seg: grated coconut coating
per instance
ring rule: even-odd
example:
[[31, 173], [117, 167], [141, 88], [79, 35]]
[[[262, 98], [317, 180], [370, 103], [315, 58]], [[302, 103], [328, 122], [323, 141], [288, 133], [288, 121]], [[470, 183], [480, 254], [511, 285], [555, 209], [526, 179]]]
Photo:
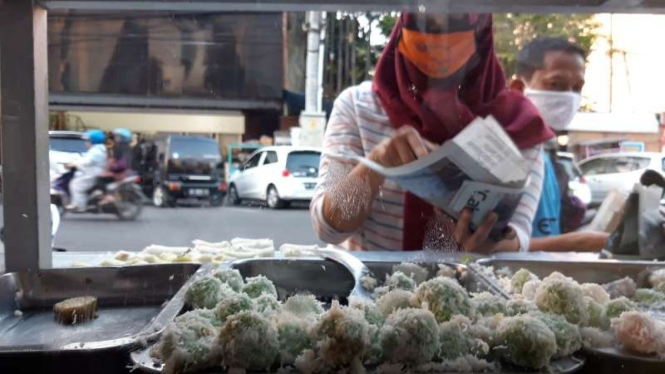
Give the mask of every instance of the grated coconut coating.
[[218, 270], [213, 273], [213, 277], [217, 278], [223, 283], [225, 283], [236, 292], [240, 292], [245, 283], [242, 276], [239, 271], [240, 270], [234, 269], [227, 269], [223, 270]]
[[549, 329], [545, 323], [533, 317], [526, 315], [522, 315], [514, 317], [508, 317], [502, 320], [496, 332], [495, 341], [497, 345], [494, 349], [504, 361], [523, 367], [537, 369], [542, 368], [549, 364], [550, 360], [557, 350], [556, 338], [554, 333]]
[[436, 319], [432, 313], [426, 310], [413, 308], [401, 309], [395, 312], [388, 317], [380, 332], [381, 345], [384, 356], [388, 361], [395, 362], [406, 363], [412, 365], [422, 364], [431, 361], [438, 352], [440, 347], [439, 330]]
[[521, 294], [525, 283], [531, 280], [539, 280], [539, 278], [535, 275], [529, 271], [525, 269], [520, 269], [511, 277], [511, 289], [512, 293]]
[[242, 291], [252, 298], [255, 299], [264, 294], [272, 295], [277, 299], [277, 292], [273, 282], [264, 276], [260, 275], [259, 276], [248, 278], [246, 280], [246, 284], [242, 287]]
[[474, 317], [474, 311], [469, 297], [465, 289], [460, 286], [456, 281], [449, 278], [437, 277], [421, 284], [416, 291], [416, 302], [433, 313], [439, 323], [447, 321], [454, 315], [460, 314], [470, 317]]
[[236, 368], [254, 371], [269, 370], [274, 363], [280, 352], [279, 347], [278, 333], [275, 323], [257, 312], [249, 311], [243, 311], [229, 317], [218, 335], [215, 348], [219, 353], [223, 365], [229, 368]]
[[211, 309], [215, 308], [218, 303], [227, 296], [235, 293], [232, 289], [217, 279], [211, 276], [204, 276], [194, 281], [187, 290], [184, 297], [185, 304], [192, 309], [204, 308]]
[[534, 301], [538, 308], [542, 311], [562, 315], [569, 323], [584, 325], [588, 323], [589, 317], [587, 306], [581, 287], [575, 282], [565, 278], [554, 278], [550, 277], [546, 278], [537, 290]]

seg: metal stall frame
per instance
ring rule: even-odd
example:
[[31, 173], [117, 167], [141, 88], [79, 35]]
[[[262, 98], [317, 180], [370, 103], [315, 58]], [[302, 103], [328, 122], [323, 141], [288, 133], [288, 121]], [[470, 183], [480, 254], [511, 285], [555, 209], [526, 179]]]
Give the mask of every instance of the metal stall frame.
[[665, 0], [229, 0], [10, 0], [0, 0], [0, 110], [2, 125], [5, 244], [5, 257], [6, 271], [16, 271], [29, 269], [50, 268], [52, 264], [50, 236], [48, 180], [48, 90], [47, 67], [47, 10], [70, 10], [197, 11], [203, 12], [224, 11], [268, 12], [301, 11], [369, 11], [487, 12], [574, 13], [665, 13]]

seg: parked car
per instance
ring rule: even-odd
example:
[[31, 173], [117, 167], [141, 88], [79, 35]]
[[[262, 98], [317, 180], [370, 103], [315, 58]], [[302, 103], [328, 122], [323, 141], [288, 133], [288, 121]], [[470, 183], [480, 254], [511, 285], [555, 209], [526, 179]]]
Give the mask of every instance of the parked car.
[[208, 202], [215, 207], [222, 204], [226, 186], [223, 177], [223, 164], [220, 149], [216, 140], [206, 137], [170, 135], [157, 138], [154, 142], [157, 147], [157, 155], [159, 166], [155, 172], [154, 182], [155, 186], [152, 198], [154, 205], [160, 207], [173, 206], [183, 200], [202, 202]]
[[321, 151], [315, 148], [283, 146], [275, 146], [273, 147], [265, 147], [253, 153], [247, 161], [232, 176], [229, 184], [227, 200], [230, 205], [240, 204], [242, 200], [258, 200], [265, 201], [270, 208], [275, 209], [286, 207], [293, 201], [311, 201], [318, 181]]
[[641, 176], [645, 170], [650, 169], [663, 173], [665, 164], [665, 154], [649, 152], [628, 152], [624, 153], [615, 153], [598, 155], [585, 160], [578, 164], [587, 182], [591, 188], [592, 196], [592, 205], [600, 205], [610, 191], [617, 189], [626, 191], [631, 190], [636, 183], [638, 183]]
[[77, 162], [83, 154], [87, 151], [86, 142], [81, 132], [63, 131], [49, 131], [49, 149], [50, 169], [51, 181], [63, 174], [67, 171], [66, 165]]
[[592, 199], [592, 195], [590, 187], [586, 181], [581, 171], [575, 162], [573, 154], [564, 152], [558, 152], [558, 162], [564, 167], [569, 179], [568, 187], [575, 197], [577, 197], [581, 202], [587, 206], [591, 204]]

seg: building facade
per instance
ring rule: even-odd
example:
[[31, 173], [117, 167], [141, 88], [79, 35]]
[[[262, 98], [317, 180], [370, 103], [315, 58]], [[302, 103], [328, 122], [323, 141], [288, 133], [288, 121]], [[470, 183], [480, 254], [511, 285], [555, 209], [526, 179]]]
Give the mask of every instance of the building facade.
[[278, 128], [282, 105], [283, 71], [283, 16], [277, 13], [237, 13], [95, 12], [69, 12], [49, 12], [48, 29], [48, 45], [50, 102], [52, 111], [65, 112], [77, 120], [75, 125], [68, 122], [68, 127], [85, 127], [109, 129], [120, 127], [147, 134], [169, 132], [205, 134], [217, 137], [223, 144], [272, 133]]

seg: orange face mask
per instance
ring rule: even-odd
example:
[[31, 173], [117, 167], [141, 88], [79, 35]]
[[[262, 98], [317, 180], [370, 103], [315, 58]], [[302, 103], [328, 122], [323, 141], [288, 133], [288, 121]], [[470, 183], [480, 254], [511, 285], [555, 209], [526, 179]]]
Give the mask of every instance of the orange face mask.
[[475, 34], [474, 30], [444, 34], [431, 34], [407, 29], [403, 28], [400, 42], [398, 48], [399, 52], [419, 69], [423, 73], [431, 78], [440, 79], [447, 78], [457, 72], [461, 67], [465, 65], [476, 50], [475, 38]]

